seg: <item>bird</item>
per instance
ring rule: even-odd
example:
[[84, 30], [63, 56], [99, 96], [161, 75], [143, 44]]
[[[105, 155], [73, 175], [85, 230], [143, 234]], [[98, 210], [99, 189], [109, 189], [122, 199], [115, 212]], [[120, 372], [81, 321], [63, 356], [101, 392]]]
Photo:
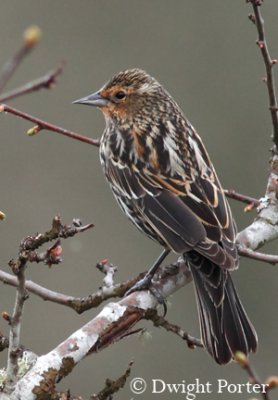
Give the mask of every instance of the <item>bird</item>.
[[154, 272], [169, 253], [173, 252], [183, 257], [192, 275], [196, 297], [202, 344], [218, 364], [226, 364], [232, 360], [237, 351], [241, 351], [247, 356], [256, 351], [258, 341], [256, 332], [243, 307], [231, 278], [230, 272], [238, 268], [239, 258], [236, 243], [236, 225], [222, 187], [200, 136], [171, 96], [157, 80], [142, 69], [134, 68], [121, 71], [115, 75], [96, 92], [73, 102], [98, 107], [103, 113], [105, 120], [105, 128], [100, 140], [100, 160], [105, 176], [120, 207], [137, 228], [163, 247], [163, 251], [141, 282], [131, 289], [141, 290], [150, 286]]

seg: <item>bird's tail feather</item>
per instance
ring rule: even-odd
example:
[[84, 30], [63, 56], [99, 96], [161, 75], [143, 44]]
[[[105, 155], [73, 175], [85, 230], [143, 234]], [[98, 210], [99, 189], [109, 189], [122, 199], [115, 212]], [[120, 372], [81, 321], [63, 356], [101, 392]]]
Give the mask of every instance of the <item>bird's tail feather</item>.
[[251, 352], [255, 352], [257, 347], [257, 334], [248, 317], [244, 309], [238, 296], [230, 275], [228, 271], [220, 268], [202, 256], [195, 252], [191, 252], [186, 254], [187, 259], [192, 273], [195, 289], [197, 301], [202, 341], [206, 349], [219, 364], [226, 364], [232, 359], [235, 352], [240, 351], [247, 355]]

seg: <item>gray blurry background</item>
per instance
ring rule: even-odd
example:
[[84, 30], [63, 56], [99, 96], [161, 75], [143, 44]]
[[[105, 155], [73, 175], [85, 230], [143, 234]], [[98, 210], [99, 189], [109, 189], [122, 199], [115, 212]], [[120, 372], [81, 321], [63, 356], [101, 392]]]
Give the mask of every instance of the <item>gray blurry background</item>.
[[[94, 91], [119, 70], [135, 66], [143, 68], [156, 77], [173, 96], [202, 136], [224, 187], [231, 188], [256, 197], [263, 196], [267, 176], [271, 127], [267, 107], [266, 91], [261, 79], [264, 73], [261, 57], [255, 43], [256, 31], [247, 18], [250, 8], [244, 1], [153, 0], [75, 1], [10, 0], [1, 2], [0, 25], [1, 49], [1, 65], [11, 56], [20, 43], [22, 31], [31, 24], [38, 24], [44, 32], [40, 45], [25, 61], [10, 83], [9, 89], [42, 75], [62, 60], [67, 59], [67, 66], [55, 90], [38, 92], [11, 102], [15, 107], [62, 126], [93, 137], [101, 135], [104, 125], [102, 113], [88, 107], [73, 106], [71, 102]], [[101, 284], [102, 276], [95, 269], [96, 262], [106, 257], [119, 267], [118, 282], [134, 276], [151, 264], [160, 252], [159, 246], [141, 235], [120, 212], [101, 173], [97, 149], [54, 133], [44, 132], [30, 139], [24, 133], [33, 125], [9, 115], [0, 114], [1, 145], [0, 150], [1, 190], [0, 209], [8, 215], [0, 227], [1, 242], [0, 267], [9, 272], [8, 260], [17, 255], [18, 244], [24, 236], [49, 229], [53, 215], [60, 214], [65, 224], [77, 216], [85, 223], [93, 222], [96, 228], [63, 243], [63, 264], [49, 269], [41, 265], [30, 265], [26, 277], [52, 289], [78, 296], [84, 296], [94, 291]], [[74, 393], [87, 397], [102, 388], [106, 377], [117, 378], [133, 358], [132, 377], [141, 376], [147, 380], [160, 377], [170, 383], [177, 383], [184, 379], [190, 383], [197, 378], [204, 382], [226, 377], [231, 382], [247, 382], [247, 376], [236, 364], [220, 367], [202, 350], [189, 350], [185, 343], [174, 336], [145, 323], [152, 333], [152, 339], [144, 342], [132, 336], [83, 361], [59, 386], [61, 390], [70, 387]], [[233, 274], [241, 298], [258, 332], [260, 340], [259, 351], [252, 359], [259, 374], [264, 378], [270, 374], [277, 374], [277, 268], [242, 258], [240, 270]], [[97, 309], [80, 316], [65, 308], [44, 301], [32, 295], [26, 303], [22, 331], [21, 342], [39, 354], [47, 352], [96, 314]], [[196, 307], [192, 284], [173, 295], [167, 318], [194, 335], [199, 335]], [[269, 45], [274, 58], [278, 56], [278, 0], [269, 0], [263, 8]], [[12, 311], [15, 289], [1, 285], [1, 310]], [[231, 203], [239, 230], [249, 223], [255, 215], [244, 215], [242, 204]], [[116, 398], [127, 399], [134, 397], [127, 386]], [[247, 393], [221, 396], [226, 399], [247, 399]], [[155, 396], [160, 399], [179, 398], [183, 396], [165, 394]], [[141, 400], [156, 397], [147, 393], [136, 397]], [[264, 250], [278, 253], [275, 243]], [[199, 398], [213, 399], [221, 397], [214, 393]], [[0, 327], [3, 332], [9, 332], [3, 320]], [[6, 354], [1, 353], [1, 365], [5, 365]]]

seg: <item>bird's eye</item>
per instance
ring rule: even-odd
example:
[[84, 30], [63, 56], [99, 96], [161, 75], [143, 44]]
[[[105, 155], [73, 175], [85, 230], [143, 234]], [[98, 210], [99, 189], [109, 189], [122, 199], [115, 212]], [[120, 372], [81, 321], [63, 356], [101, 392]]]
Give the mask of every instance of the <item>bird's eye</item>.
[[123, 91], [119, 91], [115, 93], [115, 97], [116, 99], [121, 100], [125, 98], [126, 96], [126, 95]]

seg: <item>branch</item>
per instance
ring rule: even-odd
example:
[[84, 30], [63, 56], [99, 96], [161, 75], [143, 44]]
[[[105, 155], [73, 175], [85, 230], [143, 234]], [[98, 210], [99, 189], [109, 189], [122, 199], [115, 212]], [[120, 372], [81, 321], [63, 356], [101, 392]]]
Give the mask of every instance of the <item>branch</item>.
[[90, 397], [90, 400], [101, 400], [112, 399], [111, 395], [117, 392], [122, 388], [123, 388], [126, 382], [128, 377], [129, 377], [131, 372], [131, 368], [133, 364], [133, 361], [131, 361], [128, 366], [128, 367], [122, 376], [121, 376], [117, 379], [113, 381], [110, 379], [106, 379], [105, 386], [105, 388], [100, 391], [97, 395], [95, 394]]
[[[113, 298], [122, 298], [127, 290], [134, 286], [136, 282], [142, 279], [146, 272], [142, 272], [136, 277], [121, 283], [107, 286], [107, 274], [104, 279], [104, 285], [98, 289], [95, 293], [91, 294], [86, 297], [76, 297], [53, 291], [29, 280], [25, 281], [25, 286], [28, 291], [38, 296], [44, 300], [48, 301], [68, 307], [80, 314], [86, 311], [97, 307], [106, 300]], [[18, 282], [16, 277], [0, 269], [0, 281], [11, 286], [18, 287]], [[168, 265], [163, 268], [159, 269], [158, 273], [162, 278], [166, 276], [170, 273], [175, 274], [179, 268], [180, 262], [178, 259], [175, 263]], [[104, 263], [100, 263], [96, 265], [99, 270], [99, 265]]]
[[17, 274], [18, 285], [17, 288], [15, 304], [13, 314], [10, 320], [10, 326], [9, 345], [8, 354], [7, 373], [6, 386], [8, 390], [12, 390], [17, 380], [18, 372], [18, 364], [20, 341], [21, 322], [24, 303], [26, 299], [25, 284], [25, 276], [26, 260], [20, 260], [22, 261]]
[[[121, 298], [124, 294], [129, 289], [144, 276], [145, 272], [140, 273], [137, 277], [127, 280], [127, 281], [116, 284], [107, 285], [107, 278], [111, 279], [112, 270], [104, 277], [104, 286], [101, 286], [96, 292], [84, 297], [76, 297], [62, 293], [53, 291], [38, 284], [28, 279], [25, 283], [26, 289], [31, 293], [36, 295], [46, 301], [48, 301], [65, 306], [74, 310], [79, 314], [81, 314], [86, 311], [97, 307], [105, 301], [112, 298]], [[254, 251], [250, 249], [239, 246], [238, 251], [241, 256], [268, 263], [274, 265], [278, 263], [278, 256], [276, 255], [266, 254]], [[0, 281], [11, 286], [18, 287], [18, 282], [16, 277], [0, 269]], [[182, 332], [180, 336], [187, 340], [184, 334]], [[99, 270], [99, 265], [104, 265], [100, 263], [96, 265]], [[176, 264], [172, 264], [173, 267]], [[170, 266], [164, 267], [169, 268]]]
[[232, 189], [227, 189], [225, 190], [224, 191], [225, 195], [230, 198], [245, 203], [254, 207], [256, 207], [260, 205], [260, 201], [258, 199], [245, 195], [239, 193]]
[[[73, 220], [72, 225], [62, 225], [61, 221], [59, 217], [54, 217], [51, 230], [44, 233], [33, 236], [29, 236], [21, 242], [19, 250], [19, 256], [17, 260], [11, 260], [9, 263], [16, 277], [15, 279], [17, 288], [15, 304], [12, 317], [9, 317], [10, 330], [7, 371], [6, 388], [11, 391], [15, 384], [18, 378], [18, 371], [19, 365], [18, 360], [20, 356], [19, 347], [20, 349], [20, 339], [21, 321], [24, 303], [27, 297], [26, 295], [25, 270], [28, 262], [36, 262], [43, 261], [49, 265], [60, 262], [61, 247], [60, 244], [60, 238], [67, 238], [84, 231], [92, 227], [92, 224], [82, 226], [80, 220]], [[55, 244], [50, 247], [47, 251], [39, 255], [34, 251], [45, 243], [57, 239], [58, 239]]]
[[41, 33], [41, 29], [36, 26], [31, 26], [27, 28], [23, 35], [23, 41], [22, 45], [13, 57], [13, 58], [4, 64], [0, 78], [0, 93], [2, 92], [5, 86], [23, 60], [35, 46], [36, 46], [40, 39]]
[[[11, 400], [18, 400], [23, 398], [26, 400], [33, 400], [41, 398], [47, 394], [49, 396], [55, 392], [55, 386], [56, 382], [67, 376], [80, 361], [89, 354], [96, 353], [124, 337], [133, 327], [137, 323], [144, 318], [144, 314], [148, 309], [152, 309], [158, 306], [156, 298], [148, 291], [133, 292], [127, 297], [116, 303], [111, 303], [104, 307], [102, 311], [92, 320], [74, 333], [49, 353], [38, 358], [34, 366], [17, 384], [14, 391], [11, 395]], [[165, 298], [186, 284], [191, 281], [191, 275], [185, 263], [180, 261], [179, 266], [176, 270], [176, 274], [170, 273], [160, 279], [155, 285], [162, 295]]]
[[263, 246], [264, 244], [272, 241], [278, 238], [278, 206], [277, 201], [271, 201], [266, 196], [263, 200], [269, 204], [265, 205], [261, 202], [261, 205], [258, 209], [258, 215], [252, 224], [246, 227], [245, 229], [238, 233], [237, 240], [241, 250], [245, 248], [252, 250], [256, 250]]
[[242, 256], [264, 262], [274, 265], [278, 263], [278, 255], [265, 254], [260, 252], [258, 252], [248, 248], [243, 248], [239, 247], [238, 253]]
[[69, 137], [89, 144], [94, 146], [99, 147], [99, 139], [94, 139], [81, 135], [80, 134], [57, 126], [42, 120], [33, 116], [11, 107], [5, 104], [0, 104], [0, 112], [4, 111], [12, 114], [32, 122], [36, 124], [36, 126], [28, 130], [27, 134], [31, 136], [36, 134], [43, 129], [61, 134]]
[[65, 62], [62, 62], [56, 69], [49, 72], [45, 75], [39, 78], [11, 91], [5, 93], [0, 96], [0, 103], [2, 103], [15, 98], [38, 90], [43, 88], [48, 89], [52, 89], [56, 85], [58, 76], [62, 74], [64, 67]]
[[253, 7], [254, 15], [248, 16], [254, 22], [257, 29], [258, 35], [257, 45], [261, 51], [263, 59], [265, 65], [266, 75], [266, 82], [268, 91], [269, 101], [269, 108], [271, 116], [273, 128], [273, 141], [276, 147], [276, 152], [278, 148], [278, 108], [276, 96], [274, 79], [273, 70], [273, 66], [277, 63], [277, 59], [272, 59], [269, 52], [265, 37], [264, 26], [264, 21], [261, 14], [260, 8], [262, 4], [263, 0], [249, 0]]
[[278, 203], [277, 199], [278, 191], [278, 116], [277, 112], [278, 110], [275, 89], [273, 74], [273, 65], [277, 62], [270, 57], [266, 41], [260, 7], [262, 4], [262, 0], [247, 0], [253, 6], [254, 15], [248, 16], [256, 26], [258, 33], [258, 38], [257, 43], [261, 51], [263, 58], [267, 77], [266, 81], [268, 92], [271, 118], [272, 122], [273, 133], [272, 137], [274, 144], [272, 151], [271, 167], [268, 179], [265, 197], [261, 199], [258, 208], [258, 216], [251, 225], [238, 234], [237, 240], [241, 248], [246, 248], [252, 250], [256, 250], [261, 247], [266, 243], [278, 238]]
[[5, 337], [1, 331], [0, 332], [0, 352], [1, 352], [7, 348], [9, 347], [9, 340], [6, 336]]
[[[62, 252], [62, 249], [60, 245], [60, 240], [61, 238], [65, 239], [73, 236], [81, 232], [83, 232], [93, 227], [93, 224], [89, 224], [82, 226], [81, 220], [74, 219], [71, 225], [63, 225], [59, 216], [53, 218], [51, 229], [43, 234], [39, 233], [34, 236], [29, 236], [21, 241], [19, 252], [19, 256], [17, 260], [13, 259], [9, 261], [9, 264], [15, 274], [19, 272], [23, 263], [32, 262], [39, 262], [44, 261], [48, 265], [57, 264], [61, 262], [60, 256]], [[49, 248], [46, 252], [39, 254], [35, 251], [37, 249], [46, 243], [53, 240], [57, 240], [55, 244]]]
[[[25, 285], [27, 290], [43, 299], [43, 300], [48, 301], [68, 307], [74, 310], [79, 314], [96, 307], [106, 300], [111, 299], [109, 298], [123, 297], [124, 293], [145, 275], [142, 273], [135, 278], [122, 283], [116, 284], [110, 287], [106, 287], [104, 286], [100, 288], [96, 292], [85, 297], [75, 297], [61, 293], [56, 292], [42, 286], [30, 280], [26, 280]], [[16, 277], [0, 269], [0, 281], [11, 286], [18, 287], [18, 282]]]
[[182, 340], [186, 341], [189, 348], [193, 348], [198, 347], [203, 348], [203, 345], [200, 339], [198, 339], [190, 335], [178, 326], [169, 322], [163, 317], [158, 315], [157, 310], [151, 309], [152, 310], [148, 310], [145, 314], [145, 319], [150, 320], [153, 322], [154, 326], [164, 328], [165, 330], [173, 333], [180, 337]]
[[260, 379], [254, 369], [249, 360], [244, 353], [240, 352], [236, 352], [235, 355], [235, 360], [247, 373], [249, 377], [249, 381], [252, 385], [253, 387], [253, 391], [255, 388], [260, 391], [261, 395], [264, 400], [270, 400], [268, 393], [269, 389], [271, 389], [277, 386], [277, 378], [276, 381], [276, 385], [272, 385], [272, 387], [267, 381], [266, 383], [262, 383]]

